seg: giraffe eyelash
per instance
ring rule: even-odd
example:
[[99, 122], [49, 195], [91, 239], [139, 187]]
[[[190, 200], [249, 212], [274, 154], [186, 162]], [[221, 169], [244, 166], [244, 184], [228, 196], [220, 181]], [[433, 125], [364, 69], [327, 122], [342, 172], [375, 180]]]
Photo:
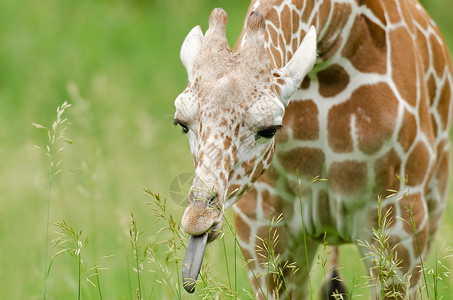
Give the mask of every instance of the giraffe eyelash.
[[189, 128], [182, 122], [176, 119], [174, 121], [174, 125], [177, 126], [179, 125], [181, 128], [183, 134], [187, 134], [189, 130]]
[[273, 137], [274, 137], [278, 130], [279, 130], [284, 126], [280, 125], [274, 125], [260, 130], [256, 133], [257, 138], [264, 138], [269, 139]]

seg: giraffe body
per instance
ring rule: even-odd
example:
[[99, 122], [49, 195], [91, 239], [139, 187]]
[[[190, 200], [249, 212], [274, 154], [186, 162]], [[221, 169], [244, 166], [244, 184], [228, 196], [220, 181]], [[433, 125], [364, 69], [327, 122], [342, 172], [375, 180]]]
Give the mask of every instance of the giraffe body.
[[[194, 137], [190, 138], [196, 173], [188, 208], [183, 218], [183, 228], [192, 235], [221, 227], [221, 221], [204, 222], [205, 226], [199, 226], [200, 212], [205, 206], [192, 199], [205, 198], [217, 201], [222, 208], [241, 199], [234, 207], [239, 240], [256, 274], [267, 273], [257, 248], [269, 234], [269, 218], [282, 213], [285, 222], [276, 228], [280, 240], [276, 250], [282, 261], [297, 262], [300, 271], [288, 280], [287, 292], [296, 300], [307, 295], [307, 269], [302, 233], [303, 228], [308, 236], [307, 245], [308, 261], [312, 260], [324, 236], [330, 245], [367, 241], [372, 243], [372, 228], [377, 226], [378, 196], [383, 198], [383, 212], [389, 211], [391, 224], [389, 244], [395, 246], [402, 273], [411, 274], [410, 287], [414, 298], [420, 277], [419, 256], [426, 257], [430, 244], [440, 222], [447, 198], [450, 158], [450, 128], [453, 111], [452, 104], [453, 70], [446, 46], [434, 23], [417, 1], [364, 0], [360, 1], [332, 0], [268, 1], [259, 0], [251, 2], [247, 21], [233, 53], [219, 36], [212, 42], [214, 29], [226, 23], [226, 15], [212, 13], [209, 29], [193, 67], [195, 74], [189, 73], [189, 87], [177, 101], [175, 119], [187, 126], [191, 117], [182, 117], [185, 103], [196, 102], [198, 117], [196, 125], [191, 124]], [[287, 77], [292, 78], [291, 64], [310, 26], [317, 28], [317, 62], [296, 89], [290, 89]], [[268, 288], [277, 299], [279, 292], [264, 275], [258, 284], [250, 274], [257, 298], [261, 298], [259, 286]], [[261, 139], [262, 130], [280, 122], [283, 127], [270, 141]], [[213, 197], [204, 192], [200, 180], [212, 187]], [[416, 230], [416, 241], [408, 210], [410, 205]], [[220, 119], [211, 129], [204, 125], [213, 119]], [[214, 61], [215, 66], [205, 66], [208, 59]], [[263, 20], [253, 16], [259, 10]], [[372, 269], [373, 263], [368, 259], [365, 264]], [[190, 94], [191, 100], [184, 100], [184, 94]], [[358, 247], [365, 257], [366, 248]], [[297, 184], [299, 170], [301, 186]]]

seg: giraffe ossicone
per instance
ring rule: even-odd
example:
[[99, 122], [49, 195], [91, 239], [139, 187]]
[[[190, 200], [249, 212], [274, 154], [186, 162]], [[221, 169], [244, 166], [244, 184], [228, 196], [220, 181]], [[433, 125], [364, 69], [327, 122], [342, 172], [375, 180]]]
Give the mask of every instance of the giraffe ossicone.
[[190, 77], [192, 73], [192, 69], [195, 57], [199, 52], [202, 44], [203, 38], [203, 33], [200, 26], [198, 25], [191, 30], [187, 36], [184, 41], [181, 49], [180, 56], [182, 62], [186, 69], [189, 76]]
[[[375, 263], [358, 241], [373, 243], [373, 230], [377, 225], [379, 207], [377, 199], [381, 197], [384, 213], [388, 212], [390, 222], [388, 243], [400, 263], [398, 278], [410, 278], [408, 283], [397, 281], [381, 290], [405, 292], [415, 299], [420, 278], [420, 257], [425, 258], [443, 215], [448, 193], [450, 157], [450, 131], [453, 115], [453, 67], [444, 41], [433, 21], [415, 0], [378, 0], [356, 1], [332, 0], [252, 0], [234, 52], [229, 46], [225, 34], [228, 15], [221, 9], [212, 10], [206, 35], [198, 25], [186, 36], [180, 55], [188, 74], [188, 87], [175, 99], [175, 124], [179, 124], [188, 138], [196, 171], [180, 226], [191, 236], [183, 267], [184, 288], [192, 293], [206, 244], [216, 239], [222, 227], [224, 210], [233, 205], [238, 239], [254, 273], [266, 276], [249, 276], [257, 298], [278, 299], [284, 291], [287, 298], [302, 299], [308, 296], [308, 269], [315, 257], [319, 243], [324, 241], [333, 246], [349, 243], [357, 244], [368, 269], [376, 268]], [[283, 266], [294, 261], [299, 271], [293, 276], [286, 276], [284, 285], [279, 284], [275, 276], [267, 273], [265, 254], [260, 250], [270, 231], [275, 231], [280, 241], [274, 250]], [[283, 222], [276, 228], [269, 228], [270, 219], [283, 214]], [[338, 265], [336, 249], [332, 253], [332, 265]], [[302, 233], [307, 235], [306, 244], [300, 242]], [[375, 290], [378, 300], [381, 288], [376, 284]], [[408, 178], [406, 183], [397, 178]]]

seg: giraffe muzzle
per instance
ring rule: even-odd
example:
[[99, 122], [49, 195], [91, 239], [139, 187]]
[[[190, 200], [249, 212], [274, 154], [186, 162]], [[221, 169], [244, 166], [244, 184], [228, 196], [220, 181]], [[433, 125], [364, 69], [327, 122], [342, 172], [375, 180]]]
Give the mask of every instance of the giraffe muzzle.
[[211, 242], [219, 236], [223, 223], [223, 207], [221, 193], [213, 188], [208, 190], [205, 186], [206, 184], [194, 183], [188, 196], [188, 204], [181, 221], [181, 226], [184, 231], [190, 235], [189, 241], [187, 247], [184, 257], [182, 269], [183, 286], [188, 293], [194, 293], [196, 282], [200, 271], [207, 243]]

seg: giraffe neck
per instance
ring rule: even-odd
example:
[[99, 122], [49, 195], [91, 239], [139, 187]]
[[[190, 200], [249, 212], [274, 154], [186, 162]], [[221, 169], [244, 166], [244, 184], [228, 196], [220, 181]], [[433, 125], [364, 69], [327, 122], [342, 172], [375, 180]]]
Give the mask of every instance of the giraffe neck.
[[333, 56], [340, 48], [344, 44], [345, 36], [352, 26], [352, 22], [355, 18], [351, 18], [352, 5], [346, 1], [325, 0], [327, 1], [314, 1], [318, 7], [313, 10], [313, 14], [316, 16], [314, 25], [317, 26], [319, 32], [318, 51], [318, 56], [324, 60], [327, 60]]
[[263, 10], [266, 18], [267, 32], [268, 32], [266, 44], [273, 68], [281, 68], [289, 61], [303, 39], [310, 26], [313, 25], [317, 28], [318, 34], [318, 54], [321, 59], [326, 60], [332, 57], [344, 44], [346, 33], [352, 26], [352, 22], [351, 13], [353, 9], [353, 3], [348, 1], [330, 0], [325, 0], [321, 1], [317, 0], [281, 1], [277, 3], [272, 3], [273, 1], [260, 0], [251, 5], [251, 9], [259, 9]]

